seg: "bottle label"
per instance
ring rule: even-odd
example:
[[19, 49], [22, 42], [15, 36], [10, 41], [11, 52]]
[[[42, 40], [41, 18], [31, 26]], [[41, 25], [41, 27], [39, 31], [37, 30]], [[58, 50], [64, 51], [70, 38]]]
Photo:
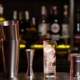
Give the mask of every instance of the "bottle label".
[[59, 24], [55, 23], [51, 25], [51, 31], [54, 33], [58, 33], [60, 29], [60, 28]]
[[75, 43], [78, 44], [80, 43], [80, 35], [75, 35], [74, 39], [75, 37]]
[[39, 24], [39, 30], [38, 28], [40, 35], [41, 36], [45, 36], [47, 34], [47, 30], [48, 26], [46, 23], [41, 23], [43, 24]]
[[51, 37], [52, 40], [59, 40], [60, 39], [60, 35], [57, 34], [57, 35], [52, 34]]
[[62, 36], [69, 37], [69, 25], [67, 24], [62, 24]]

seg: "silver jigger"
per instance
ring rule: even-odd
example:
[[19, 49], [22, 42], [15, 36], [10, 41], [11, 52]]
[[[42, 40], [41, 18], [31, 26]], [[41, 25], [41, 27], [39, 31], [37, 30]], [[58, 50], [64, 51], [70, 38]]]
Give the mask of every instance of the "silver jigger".
[[16, 77], [18, 72], [18, 67], [19, 53], [19, 31], [18, 22], [16, 22], [12, 20], [13, 21], [6, 21], [2, 22], [2, 27], [1, 25], [4, 40], [3, 43], [3, 60], [4, 74], [5, 77], [12, 78]]
[[34, 75], [32, 67], [33, 63], [34, 51], [36, 50], [32, 49], [27, 49], [25, 50], [26, 52], [27, 57], [28, 65], [26, 76], [28, 78], [33, 78], [34, 76]]

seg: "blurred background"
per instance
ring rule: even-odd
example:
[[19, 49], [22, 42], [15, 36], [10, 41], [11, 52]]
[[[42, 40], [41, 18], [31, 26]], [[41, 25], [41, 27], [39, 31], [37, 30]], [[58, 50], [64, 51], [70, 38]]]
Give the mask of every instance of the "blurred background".
[[[18, 20], [19, 22], [19, 35], [20, 45], [19, 62], [19, 72], [26, 72], [27, 68], [27, 59], [25, 51], [25, 49], [30, 48], [34, 48], [35, 50], [35, 52], [33, 62], [33, 68], [34, 72], [43, 72], [43, 40], [47, 39], [51, 39], [56, 41], [57, 42], [56, 49], [57, 64], [56, 62], [57, 70], [57, 72], [69, 72], [69, 65], [68, 54], [69, 49], [73, 49], [74, 51], [78, 53], [80, 52], [79, 47], [80, 49], [80, 4], [79, 6], [80, 1], [78, 0], [43, 0], [6, 0], [0, 0], [0, 21], [9, 20]], [[0, 72], [4, 71], [3, 70], [1, 57], [0, 59]], [[0, 48], [0, 53], [2, 53], [1, 49]], [[1, 38], [2, 40], [2, 37]]]

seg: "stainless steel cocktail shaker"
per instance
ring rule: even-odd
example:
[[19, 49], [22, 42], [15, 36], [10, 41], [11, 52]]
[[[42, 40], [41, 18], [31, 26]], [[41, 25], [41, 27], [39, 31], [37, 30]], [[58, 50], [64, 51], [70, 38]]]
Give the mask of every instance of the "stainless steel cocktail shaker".
[[4, 74], [5, 77], [13, 78], [17, 76], [18, 71], [18, 67], [19, 55], [19, 30], [18, 21], [16, 21], [16, 22], [12, 20], [13, 21], [3, 21], [2, 23], [2, 27], [1, 25], [4, 40], [3, 41], [3, 60]]

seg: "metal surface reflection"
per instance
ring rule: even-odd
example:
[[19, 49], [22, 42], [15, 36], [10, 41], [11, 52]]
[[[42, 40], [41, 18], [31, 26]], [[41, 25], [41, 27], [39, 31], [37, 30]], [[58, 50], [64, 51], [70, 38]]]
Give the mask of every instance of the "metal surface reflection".
[[2, 24], [2, 30], [4, 39], [3, 44], [3, 62], [4, 72], [4, 76], [8, 78], [15, 78], [17, 76], [18, 68], [19, 53], [19, 30], [18, 32], [19, 28], [18, 30], [19, 26], [18, 28], [18, 22], [10, 21], [4, 21]]
[[55, 76], [54, 78], [49, 77], [51, 78], [47, 77], [49, 78], [45, 77], [44, 76], [44, 80], [56, 80]]
[[17, 75], [19, 76], [13, 79], [7, 79], [2, 77], [2, 74], [0, 74], [0, 80], [80, 80], [80, 78], [76, 78], [72, 79], [69, 78], [69, 73], [63, 72], [57, 72], [57, 78], [45, 78], [43, 73], [36, 72], [35, 74], [34, 72], [35, 77], [33, 78], [27, 78], [25, 77], [25, 73], [20, 73]]
[[17, 77], [13, 78], [4, 78], [1, 80], [21, 80]]
[[25, 50], [26, 52], [28, 64], [28, 67], [26, 75], [27, 78], [33, 78], [34, 76], [34, 75], [32, 67], [33, 63], [34, 51], [36, 50], [32, 49], [27, 49]]
[[80, 75], [80, 54], [76, 53], [72, 54], [70, 54], [70, 76], [71, 80], [72, 78], [76, 78], [79, 79]]

